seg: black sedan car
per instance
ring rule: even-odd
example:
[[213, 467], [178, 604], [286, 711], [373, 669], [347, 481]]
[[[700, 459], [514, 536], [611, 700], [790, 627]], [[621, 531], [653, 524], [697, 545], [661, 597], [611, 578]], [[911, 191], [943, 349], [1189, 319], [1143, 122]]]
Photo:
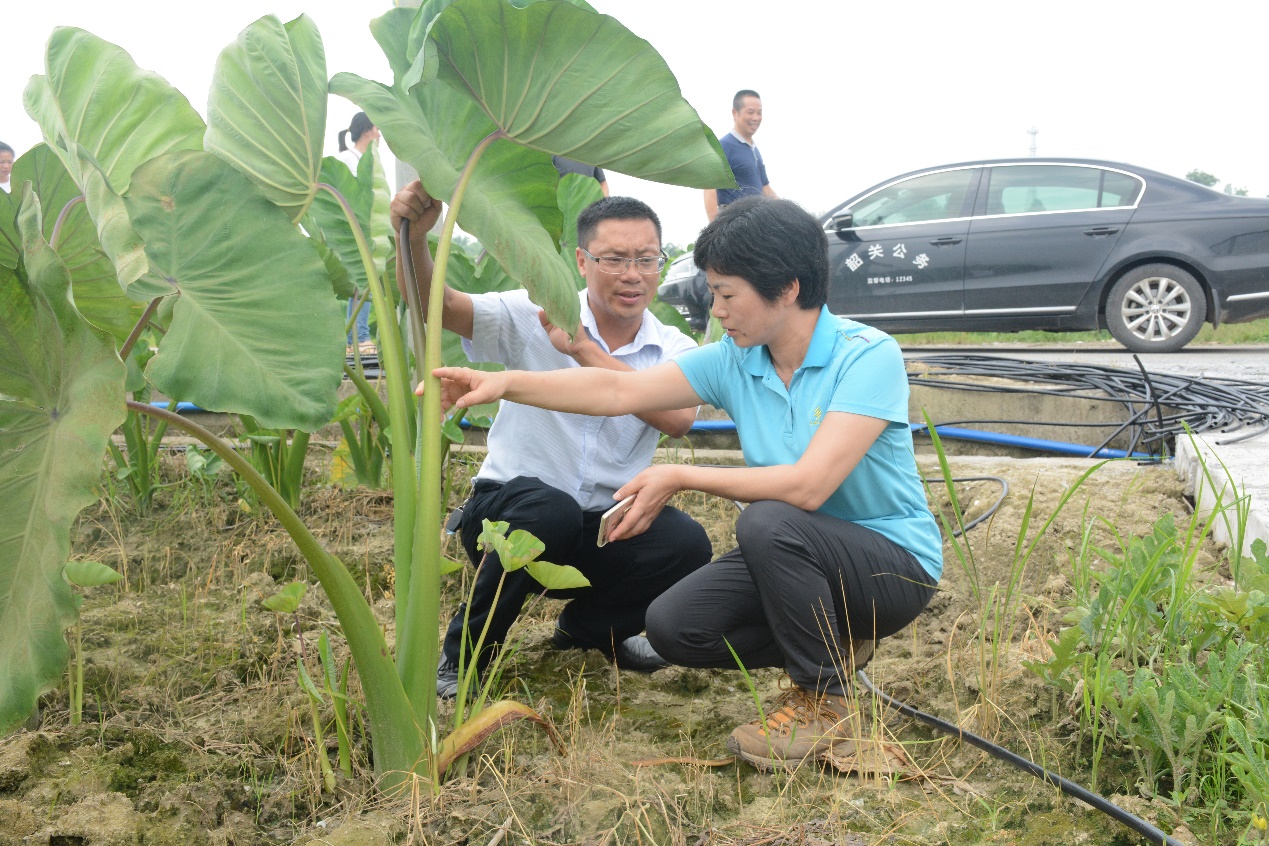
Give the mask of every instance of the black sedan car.
[[[1124, 164], [1092, 160], [1027, 158], [955, 164], [912, 172], [874, 186], [829, 211], [821, 218], [830, 242], [830, 310], [895, 334], [932, 331], [1107, 330], [1133, 351], [1162, 352], [1178, 350], [1194, 338], [1203, 323], [1242, 322], [1269, 316], [1269, 200], [1230, 196], [1176, 177]], [[710, 295], [690, 253], [675, 259], [658, 293], [699, 329], [707, 322]]]

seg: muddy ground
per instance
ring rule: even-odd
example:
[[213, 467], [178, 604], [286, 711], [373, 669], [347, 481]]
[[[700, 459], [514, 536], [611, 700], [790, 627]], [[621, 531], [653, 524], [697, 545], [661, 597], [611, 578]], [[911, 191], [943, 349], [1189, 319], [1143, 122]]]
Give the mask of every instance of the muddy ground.
[[[734, 726], [757, 715], [740, 673], [671, 668], [649, 676], [618, 672], [597, 653], [555, 652], [548, 639], [559, 604], [540, 601], [518, 623], [519, 644], [504, 677], [507, 694], [538, 709], [561, 731], [568, 755], [557, 755], [542, 733], [521, 724], [488, 740], [467, 771], [433, 799], [426, 792], [387, 800], [375, 794], [363, 741], [354, 749], [354, 778], [339, 776], [334, 793], [323, 791], [316, 755], [334, 755], [332, 730], [323, 749], [316, 748], [307, 698], [296, 684], [300, 632], [310, 652], [324, 630], [344, 656], [337, 622], [318, 586], [308, 591], [296, 616], [270, 613], [260, 601], [292, 580], [313, 580], [293, 544], [268, 516], [251, 511], [230, 480], [211, 486], [185, 481], [164, 491], [148, 516], [105, 496], [78, 521], [73, 555], [109, 563], [125, 575], [123, 584], [87, 590], [81, 629], [86, 693], [84, 722], [69, 726], [66, 684], [43, 697], [38, 724], [0, 740], [0, 844], [110, 845], [121, 844], [602, 844], [1124, 844], [1140, 842], [1121, 826], [993, 759], [861, 697], [861, 756], [884, 763], [861, 775], [811, 765], [791, 775], [764, 775], [743, 764], [705, 765], [727, 754], [723, 742]], [[1012, 637], [984, 661], [977, 634], [997, 621], [974, 599], [969, 566], [948, 542], [942, 591], [911, 628], [882, 643], [868, 673], [879, 687], [902, 701], [981, 732], [1080, 783], [1088, 777], [1088, 750], [1066, 701], [1019, 662], [1046, 656], [1045, 635], [1056, 630], [1069, 595], [1072, 558], [1088, 532], [1097, 544], [1114, 549], [1113, 532], [1140, 536], [1165, 513], [1187, 520], [1190, 507], [1169, 467], [1115, 462], [1078, 488], [1028, 560], [1012, 606], [1002, 613]], [[1029, 506], [1031, 538], [1092, 464], [1078, 459], [952, 458], [956, 476], [1004, 478], [1010, 491], [989, 519], [967, 533], [980, 586], [1007, 585], [1016, 566], [1015, 543]], [[333, 488], [317, 459], [300, 513], [365, 586], [391, 638], [391, 499], [385, 492]], [[1112, 755], [1099, 788], [1171, 832], [1179, 822], [1170, 807], [1138, 797], [1128, 757]], [[680, 502], [707, 526], [717, 552], [730, 548], [735, 505], [700, 495]], [[970, 519], [991, 509], [1002, 489], [991, 479], [955, 485]], [[778, 694], [780, 673], [760, 670], [753, 677], [764, 705]], [[465, 587], [462, 575], [448, 578], [442, 606], [447, 618]], [[184, 477], [182, 460], [174, 456], [166, 469], [174, 482]], [[1201, 562], [1214, 570], [1221, 551], [1212, 545]], [[940, 476], [934, 458], [922, 458], [925, 475]], [[946, 507], [945, 486], [935, 483], [936, 505]]]

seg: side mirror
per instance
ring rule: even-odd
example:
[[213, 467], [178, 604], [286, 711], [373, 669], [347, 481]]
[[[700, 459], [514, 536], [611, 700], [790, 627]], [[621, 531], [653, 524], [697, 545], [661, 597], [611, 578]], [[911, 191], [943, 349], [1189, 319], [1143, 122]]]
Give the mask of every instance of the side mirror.
[[830, 226], [840, 240], [853, 240], [851, 231], [854, 226], [852, 212], [846, 211], [832, 217], [830, 221]]

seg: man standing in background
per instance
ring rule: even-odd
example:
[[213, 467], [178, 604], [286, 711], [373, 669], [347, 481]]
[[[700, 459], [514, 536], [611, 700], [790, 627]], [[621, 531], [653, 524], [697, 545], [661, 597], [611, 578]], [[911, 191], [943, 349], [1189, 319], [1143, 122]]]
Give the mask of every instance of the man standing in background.
[[739, 186], [735, 189], [706, 189], [703, 193], [708, 220], [713, 221], [720, 208], [743, 197], [760, 194], [772, 198], [779, 197], [769, 183], [763, 159], [752, 139], [762, 122], [762, 105], [760, 97], [756, 91], [744, 89], [734, 94], [732, 114], [734, 123], [732, 131], [722, 137], [720, 143]]

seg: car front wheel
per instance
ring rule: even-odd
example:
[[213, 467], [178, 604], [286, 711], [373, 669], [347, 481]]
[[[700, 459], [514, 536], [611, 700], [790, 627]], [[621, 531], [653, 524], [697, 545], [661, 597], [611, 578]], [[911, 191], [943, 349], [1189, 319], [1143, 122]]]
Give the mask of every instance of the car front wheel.
[[1124, 346], [1136, 352], [1170, 352], [1179, 350], [1195, 337], [1204, 323], [1206, 312], [1206, 298], [1202, 288], [1192, 274], [1172, 265], [1151, 263], [1128, 271], [1112, 287], [1106, 306], [1106, 321], [1111, 334]]

